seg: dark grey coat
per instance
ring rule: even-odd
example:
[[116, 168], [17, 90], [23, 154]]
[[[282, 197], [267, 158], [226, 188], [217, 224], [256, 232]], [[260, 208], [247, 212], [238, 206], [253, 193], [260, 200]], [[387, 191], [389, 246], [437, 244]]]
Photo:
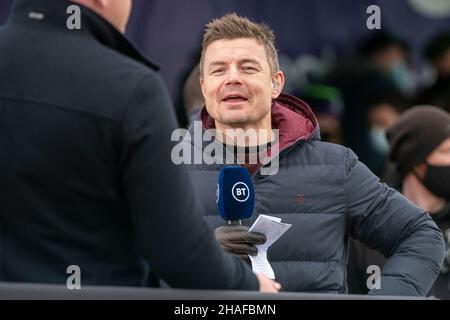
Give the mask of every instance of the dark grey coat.
[[222, 252], [196, 203], [187, 169], [172, 164], [170, 137], [176, 125], [170, 100], [162, 81], [150, 63], [140, 55], [128, 41], [104, 19], [86, 8], [82, 8], [82, 30], [70, 31], [66, 28], [67, 7], [74, 2], [59, 0], [17, 0], [8, 23], [0, 28], [0, 281], [66, 284], [68, 265], [78, 265], [81, 269], [81, 285], [106, 285], [145, 286], [158, 283], [149, 279], [148, 264], [154, 273], [174, 287], [222, 289], [258, 289], [258, 282], [251, 270], [241, 261]]

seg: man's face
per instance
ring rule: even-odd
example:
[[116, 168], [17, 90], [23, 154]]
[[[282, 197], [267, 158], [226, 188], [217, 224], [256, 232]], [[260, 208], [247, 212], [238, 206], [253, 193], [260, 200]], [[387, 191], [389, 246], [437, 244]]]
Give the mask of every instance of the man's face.
[[371, 127], [381, 128], [386, 130], [391, 128], [397, 121], [400, 116], [399, 112], [395, 108], [395, 107], [387, 103], [380, 103], [382, 104], [375, 105], [369, 110], [368, 115], [369, 123]]
[[248, 38], [241, 38], [232, 40], [219, 40], [212, 43], [207, 47], [204, 57], [203, 76], [200, 82], [208, 113], [216, 120], [216, 125], [221, 125], [229, 127], [244, 127], [250, 125], [257, 127], [266, 119], [270, 119], [271, 101], [280, 95], [284, 82], [284, 77], [280, 71], [272, 76], [265, 48], [254, 39]]
[[386, 71], [392, 70], [397, 64], [402, 63], [406, 63], [407, 59], [407, 54], [401, 46], [397, 45], [392, 45], [374, 56], [374, 62], [380, 67]]

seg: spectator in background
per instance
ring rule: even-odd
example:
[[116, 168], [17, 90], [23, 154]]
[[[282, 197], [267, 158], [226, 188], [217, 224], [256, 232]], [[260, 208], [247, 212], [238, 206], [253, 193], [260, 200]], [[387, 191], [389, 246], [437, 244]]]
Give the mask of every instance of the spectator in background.
[[391, 144], [390, 158], [395, 164], [402, 178], [401, 190], [404, 195], [415, 204], [427, 210], [443, 232], [446, 240], [446, 255], [441, 272], [430, 293], [440, 298], [450, 299], [450, 174], [450, 114], [436, 107], [428, 106], [417, 106], [403, 114], [396, 125], [388, 131], [388, 137]]
[[389, 143], [386, 137], [386, 132], [395, 124], [402, 113], [408, 106], [409, 101], [398, 89], [392, 89], [386, 91], [380, 92], [367, 99], [367, 116], [369, 132], [369, 145], [372, 155], [366, 164], [367, 164], [377, 176], [382, 176], [387, 167], [386, 157], [389, 150]]
[[436, 76], [436, 80], [434, 84], [422, 91], [419, 95], [417, 101], [418, 104], [428, 104], [437, 106], [447, 111], [450, 111], [450, 32], [442, 32], [433, 38], [426, 47], [425, 52], [425, 56], [432, 65]]
[[[201, 101], [203, 99], [198, 81], [198, 65], [200, 58], [201, 50], [197, 49], [190, 54], [187, 62], [184, 66], [177, 81], [177, 94], [175, 98], [175, 107], [178, 123], [181, 129], [188, 127], [191, 121], [196, 114], [197, 104], [204, 105]], [[197, 41], [201, 42], [201, 38]]]
[[[427, 210], [433, 219], [444, 233], [446, 244], [446, 255], [440, 274], [432, 288], [429, 294], [442, 298], [450, 299], [450, 174], [450, 114], [436, 107], [428, 106], [419, 106], [410, 109], [402, 114], [395, 125], [388, 130], [387, 137], [390, 144], [389, 159], [395, 164], [395, 168], [398, 173], [399, 180], [394, 186], [415, 204]], [[367, 275], [366, 268], [371, 265], [383, 266], [386, 259], [376, 252], [368, 248], [358, 241], [350, 241], [350, 253], [348, 270], [349, 274], [349, 292], [357, 294], [363, 294], [367, 292], [366, 283]]]
[[343, 144], [353, 149], [359, 156], [361, 161], [367, 165], [371, 170], [379, 174], [382, 169], [383, 160], [379, 158], [371, 142], [371, 135], [368, 111], [371, 98], [383, 95], [386, 92], [391, 92], [397, 90], [408, 92], [413, 82], [409, 68], [408, 56], [409, 56], [408, 46], [403, 40], [384, 32], [377, 32], [360, 44], [359, 55], [349, 62], [340, 63], [323, 79], [324, 83], [338, 88], [342, 94], [345, 110], [342, 121], [343, 129]]
[[446, 31], [439, 34], [432, 38], [426, 47], [425, 52], [425, 56], [429, 62], [433, 65], [438, 80], [449, 77], [450, 75], [450, 32]]
[[338, 144], [342, 144], [342, 124], [341, 122], [344, 110], [343, 102], [339, 90], [333, 87], [321, 84], [311, 84], [302, 89], [301, 98], [310, 104], [313, 110], [316, 115], [320, 129], [321, 140], [327, 142]]
[[408, 44], [402, 39], [393, 34], [387, 32], [381, 31], [375, 33], [363, 41], [360, 46], [359, 51], [361, 58], [367, 61], [378, 69], [385, 73], [394, 83], [397, 87], [405, 93], [412, 93], [415, 88], [409, 60], [410, 49]]
[[187, 119], [189, 125], [198, 115], [205, 102], [198, 79], [199, 79], [199, 67], [200, 66], [196, 65], [191, 72], [187, 78], [184, 84], [182, 94], [183, 92], [183, 104]]

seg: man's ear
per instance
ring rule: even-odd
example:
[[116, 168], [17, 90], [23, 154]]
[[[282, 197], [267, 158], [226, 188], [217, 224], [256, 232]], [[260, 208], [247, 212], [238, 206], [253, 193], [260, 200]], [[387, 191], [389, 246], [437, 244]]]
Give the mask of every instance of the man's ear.
[[427, 168], [425, 163], [421, 163], [421, 164], [416, 165], [413, 169], [416, 173], [422, 180], [425, 177], [426, 171]]
[[282, 71], [278, 71], [275, 75], [272, 80], [272, 98], [275, 99], [280, 95], [283, 89], [285, 81], [284, 75]]
[[204, 80], [201, 76], [199, 80], [200, 84], [201, 90], [204, 98], [206, 98], [204, 84]]

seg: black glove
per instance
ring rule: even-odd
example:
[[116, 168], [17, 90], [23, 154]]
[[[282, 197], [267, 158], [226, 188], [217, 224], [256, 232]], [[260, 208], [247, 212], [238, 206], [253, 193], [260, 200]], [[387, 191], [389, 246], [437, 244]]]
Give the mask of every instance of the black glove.
[[265, 244], [266, 240], [265, 235], [257, 232], [249, 232], [249, 227], [240, 225], [225, 225], [227, 226], [222, 226], [215, 229], [215, 237], [220, 244], [223, 250], [238, 256], [245, 260], [249, 262], [248, 255], [257, 256], [258, 251], [255, 245]]

